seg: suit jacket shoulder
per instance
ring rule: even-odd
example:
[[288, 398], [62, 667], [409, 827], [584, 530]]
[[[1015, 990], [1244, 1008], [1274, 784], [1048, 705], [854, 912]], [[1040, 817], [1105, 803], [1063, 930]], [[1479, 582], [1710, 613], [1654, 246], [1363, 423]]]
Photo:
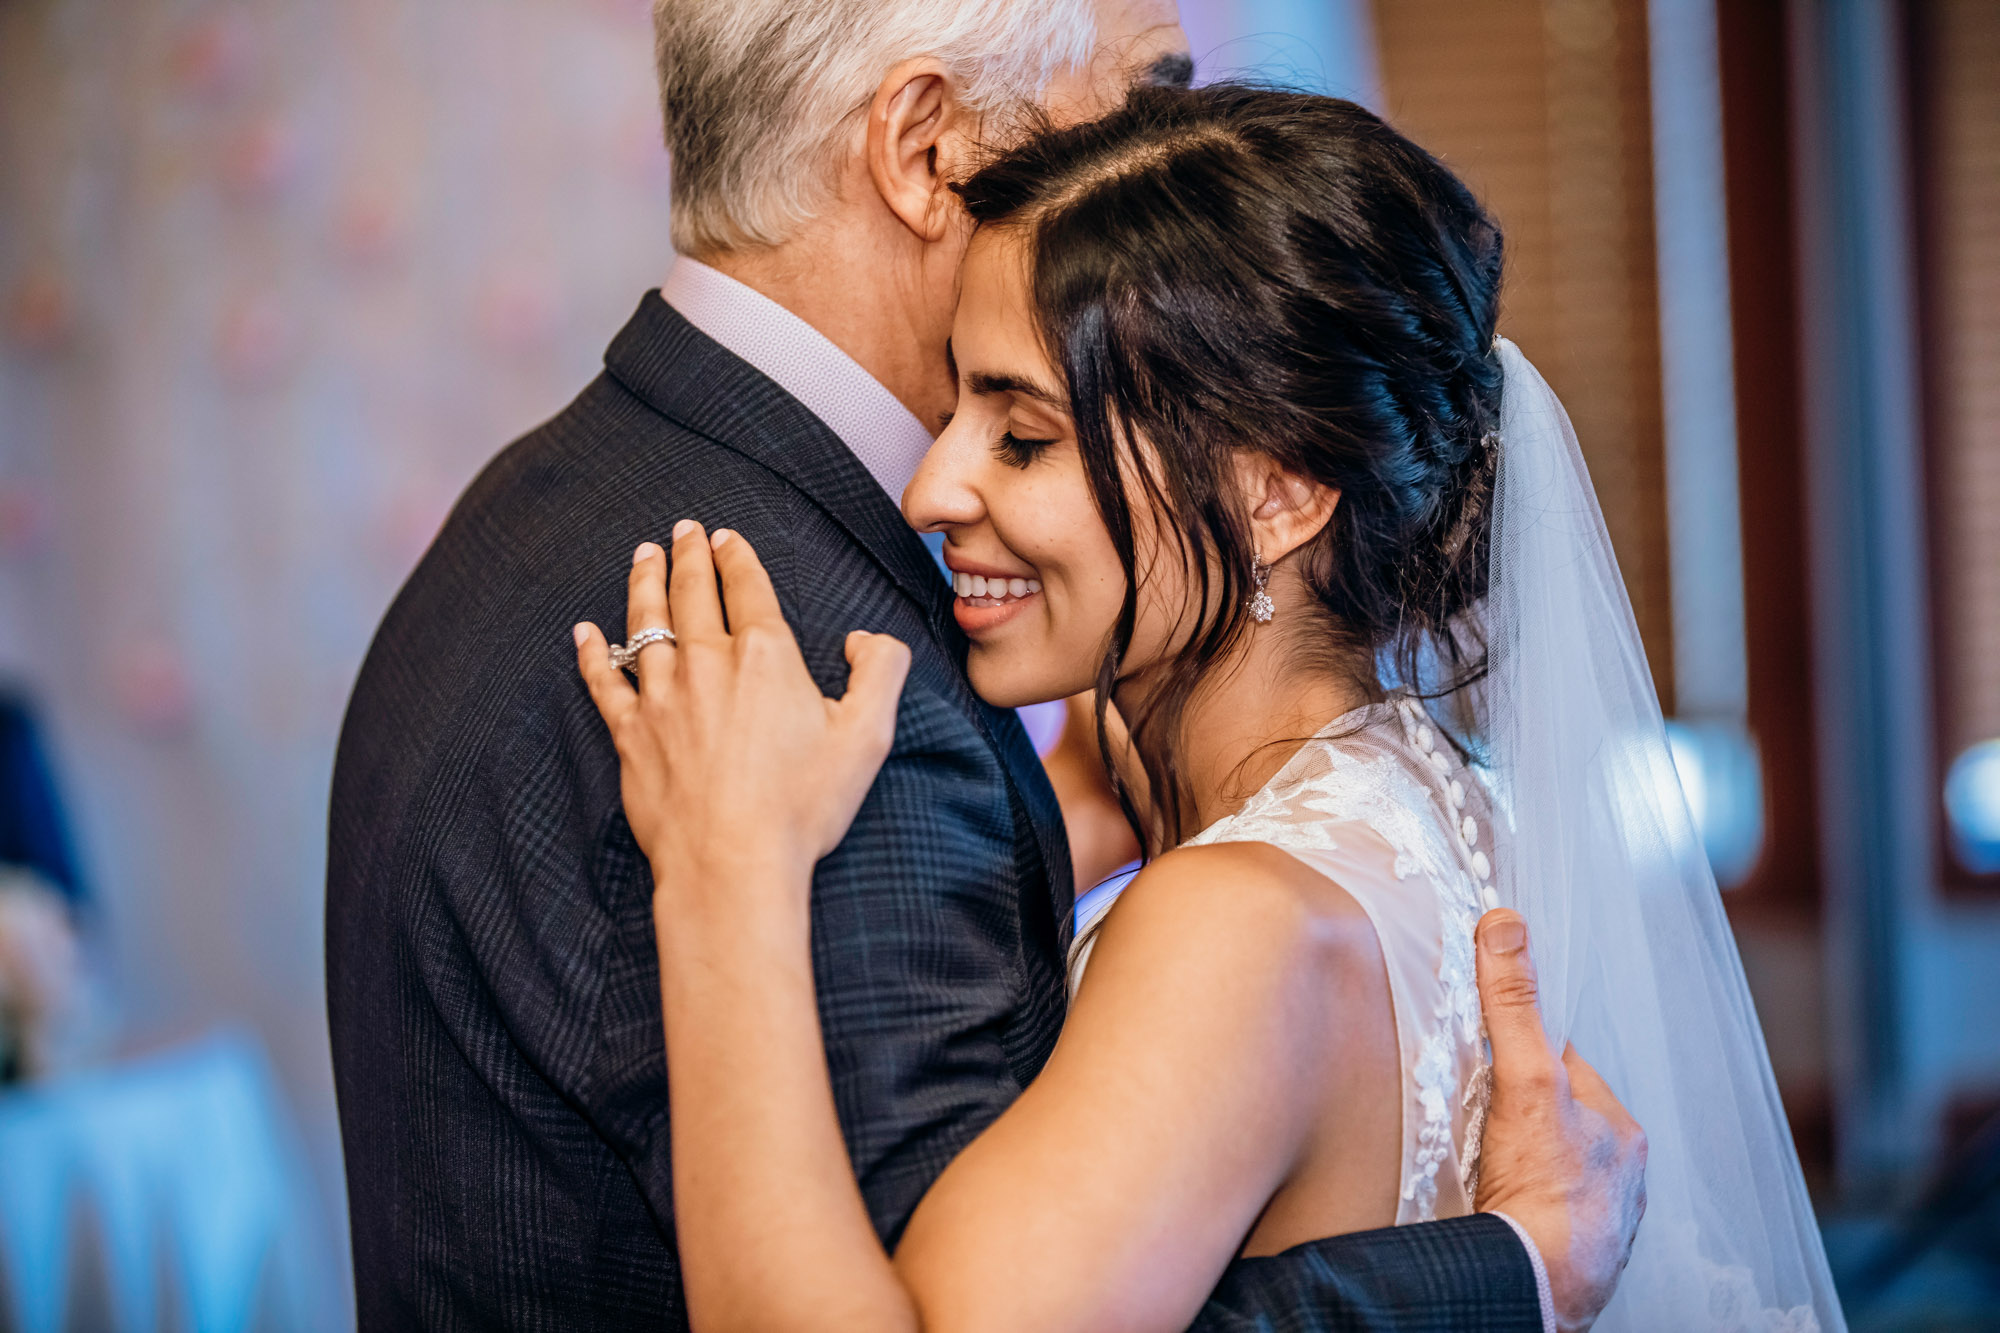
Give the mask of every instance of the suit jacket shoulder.
[[468, 490], [386, 616], [358, 680], [339, 747], [330, 831], [327, 936], [329, 1001], [364, 1326], [524, 1318], [537, 1309], [568, 1328], [680, 1317], [666, 1152], [667, 1115], [648, 877], [620, 813], [615, 755], [576, 675], [569, 626], [583, 618], [621, 629], [631, 547], [685, 515], [736, 528], [758, 548], [822, 686], [844, 684], [843, 636], [854, 627], [898, 634], [915, 649], [894, 751], [848, 838], [816, 875], [814, 932], [830, 1063], [850, 1148], [879, 1227], [893, 1237], [941, 1167], [1040, 1069], [1061, 1022], [1060, 939], [1068, 915], [1067, 856], [1054, 803], [1017, 723], [974, 700], [962, 678], [935, 567], [858, 462], [805, 410], [650, 297], [607, 356], [607, 371], [559, 416], [497, 456]]

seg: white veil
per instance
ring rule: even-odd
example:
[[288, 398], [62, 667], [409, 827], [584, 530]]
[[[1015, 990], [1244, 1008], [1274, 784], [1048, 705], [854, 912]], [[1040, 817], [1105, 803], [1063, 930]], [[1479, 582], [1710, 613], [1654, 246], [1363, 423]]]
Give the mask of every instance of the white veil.
[[1845, 1326], [1728, 922], [1673, 766], [1660, 710], [1630, 605], [1572, 427], [1558, 398], [1513, 342], [1497, 341], [1504, 377], [1489, 591], [1484, 610], [1490, 672], [1470, 694], [1495, 804], [1499, 900], [1524, 914], [1541, 983], [1546, 1027], [1557, 1050], [1568, 1039], [1596, 1067], [1649, 1136], [1648, 1207], [1618, 1293], [1596, 1325], [1603, 1330], [1843, 1331]]

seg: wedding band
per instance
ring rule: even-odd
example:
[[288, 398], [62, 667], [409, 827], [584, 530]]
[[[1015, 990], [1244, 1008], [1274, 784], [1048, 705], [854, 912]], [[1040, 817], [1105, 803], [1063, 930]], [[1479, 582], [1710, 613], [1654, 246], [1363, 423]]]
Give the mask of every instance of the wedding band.
[[609, 660], [613, 666], [635, 674], [639, 655], [644, 649], [658, 643], [676, 644], [678, 640], [672, 630], [661, 627], [653, 627], [638, 631], [626, 644], [609, 646]]

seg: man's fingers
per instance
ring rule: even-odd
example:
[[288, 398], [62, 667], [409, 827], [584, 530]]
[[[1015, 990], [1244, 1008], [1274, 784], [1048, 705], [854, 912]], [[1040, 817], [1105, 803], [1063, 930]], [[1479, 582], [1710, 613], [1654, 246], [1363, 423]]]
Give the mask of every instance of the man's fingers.
[[1570, 1046], [1566, 1046], [1562, 1058], [1574, 1099], [1577, 1103], [1600, 1116], [1617, 1131], [1643, 1167], [1647, 1152], [1647, 1144], [1643, 1129], [1633, 1118], [1598, 1072]]
[[728, 623], [732, 633], [751, 625], [784, 626], [779, 603], [767, 572], [750, 544], [740, 534], [722, 528], [711, 538], [711, 552], [720, 576]]
[[1553, 1080], [1558, 1066], [1550, 1050], [1538, 1006], [1538, 985], [1529, 948], [1525, 921], [1510, 909], [1496, 909], [1485, 914], [1478, 923], [1476, 969], [1482, 1008], [1493, 1053], [1493, 1076], [1497, 1085]]
[[719, 637], [725, 632], [721, 601], [717, 589], [714, 563], [707, 534], [698, 521], [683, 519], [675, 525], [673, 533], [673, 556], [669, 587], [669, 600], [675, 633], [683, 640]]
[[892, 636], [855, 631], [847, 636], [845, 650], [850, 666], [848, 688], [839, 705], [851, 722], [877, 741], [885, 752], [893, 740], [898, 703], [911, 661], [909, 646]]
[[575, 628], [579, 668], [594, 703], [607, 725], [615, 729], [636, 705], [637, 695], [620, 670], [611, 664], [606, 640], [593, 624], [583, 623]]
[[1613, 1124], [1630, 1124], [1630, 1116], [1598, 1072], [1576, 1050], [1572, 1044], [1565, 1047], [1562, 1059], [1573, 1097], [1577, 1102], [1602, 1115]]
[[1570, 1079], [1573, 1094], [1579, 1102], [1596, 1105], [1606, 1103], [1617, 1105], [1616, 1099], [1600, 1075], [1576, 1050], [1573, 1044], [1567, 1044], [1562, 1055], [1563, 1063]]

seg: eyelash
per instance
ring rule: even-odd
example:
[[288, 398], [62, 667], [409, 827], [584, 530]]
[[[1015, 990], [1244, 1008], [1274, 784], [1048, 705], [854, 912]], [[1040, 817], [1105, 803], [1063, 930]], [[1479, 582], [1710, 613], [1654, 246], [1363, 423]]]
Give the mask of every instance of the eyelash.
[[1013, 467], [1023, 469], [1032, 464], [1053, 441], [1046, 439], [1025, 439], [1015, 436], [1010, 429], [1002, 433], [995, 445], [996, 452], [1003, 462]]

